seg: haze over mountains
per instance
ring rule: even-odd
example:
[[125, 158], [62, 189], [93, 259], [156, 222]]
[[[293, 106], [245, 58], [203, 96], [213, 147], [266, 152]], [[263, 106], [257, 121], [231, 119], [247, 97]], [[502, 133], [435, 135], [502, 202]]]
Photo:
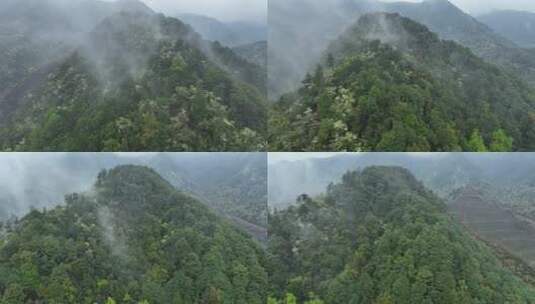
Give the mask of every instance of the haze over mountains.
[[143, 166], [124, 165], [100, 171], [89, 191], [66, 195], [63, 205], [45, 210], [34, 210], [19, 220], [0, 224], [0, 300], [5, 303], [45, 302], [66, 303], [178, 303], [221, 303], [222, 299], [229, 302], [264, 303], [267, 296], [267, 277], [264, 252], [256, 242], [194, 198], [176, 189], [153, 170]]
[[[3, 150], [60, 150], [64, 151], [143, 150], [161, 151], [166, 150], [261, 150], [265, 144], [261, 133], [265, 133], [265, 69], [239, 55], [224, 45], [207, 40], [195, 32], [193, 28], [179, 20], [156, 14], [140, 1], [124, 0], [115, 2], [85, 1], [64, 2], [60, 0], [40, 1], [15, 1], [2, 2], [2, 12], [15, 11], [1, 22], [1, 47], [5, 49], [0, 77], [4, 85], [0, 90], [0, 103], [1, 145]], [[143, 127], [141, 114], [147, 114], [147, 106], [152, 107], [153, 118], [165, 124]], [[151, 131], [149, 137], [136, 144], [131, 136], [141, 139], [144, 128]], [[176, 131], [171, 128], [180, 128], [181, 138], [174, 138]], [[193, 110], [192, 102], [184, 100], [199, 100]], [[128, 132], [115, 132], [126, 127]], [[245, 39], [248, 43], [257, 41]]]
[[478, 16], [478, 20], [484, 23], [494, 30], [497, 33], [523, 47], [530, 48], [535, 48], [535, 13], [531, 12], [510, 10], [499, 10], [484, 15]]
[[[322, 158], [314, 158], [314, 153], [309, 153], [311, 155], [300, 160], [286, 161], [281, 161], [269, 164], [269, 200], [270, 208], [283, 208], [294, 201], [299, 195], [305, 193], [312, 196], [320, 194], [329, 183], [338, 181], [346, 171], [360, 169], [370, 166], [378, 165], [387, 166], [400, 166], [408, 169], [429, 188], [443, 198], [448, 198], [454, 191], [469, 185], [476, 185], [480, 188], [487, 184], [490, 189], [497, 188], [491, 195], [513, 187], [517, 189], [534, 184], [535, 155], [528, 153], [491, 153], [487, 154], [471, 153], [364, 153], [351, 153]], [[524, 201], [528, 205], [532, 205], [527, 196]], [[521, 200], [516, 200], [518, 205], [522, 205]]]
[[[476, 55], [513, 71], [529, 82], [533, 82], [534, 61], [532, 52], [520, 48], [509, 39], [498, 34], [489, 27], [461, 10], [446, 0], [432, 0], [420, 2], [402, 2], [386, 3], [372, 0], [360, 1], [343, 0], [323, 1], [283, 1], [275, 0], [271, 2], [269, 15], [270, 35], [269, 56], [271, 61], [269, 86], [272, 98], [276, 98], [282, 94], [293, 90], [303, 79], [306, 72], [311, 71], [330, 42], [335, 39], [350, 25], [356, 22], [360, 15], [371, 12], [396, 12], [423, 24], [442, 38], [456, 41], [470, 48]], [[281, 75], [287, 75], [281, 80]]]
[[[488, 245], [471, 230], [462, 225], [448, 213], [448, 205], [435, 195], [408, 170], [397, 166], [377, 165], [354, 171], [351, 165], [341, 179], [328, 185], [321, 196], [313, 197], [302, 194], [291, 207], [270, 213], [270, 241], [268, 249], [273, 261], [269, 272], [272, 291], [270, 303], [276, 303], [280, 299], [295, 303], [423, 303], [460, 303], [464, 302], [503, 303], [510, 301], [516, 303], [531, 303], [535, 298], [535, 289], [533, 285], [533, 271], [529, 267], [515, 259], [514, 254], [533, 254], [533, 239], [529, 237], [529, 231], [523, 234], [517, 233], [518, 239], [505, 248], [518, 250], [507, 253]], [[498, 212], [488, 212], [488, 226], [505, 227], [492, 222]], [[295, 169], [287, 166], [288, 173]], [[387, 163], [390, 156], [383, 155]], [[431, 175], [438, 171], [426, 171]], [[493, 230], [497, 233], [511, 232]], [[489, 244], [496, 240], [490, 239]]]
[[[14, 215], [20, 217], [26, 214], [33, 208], [40, 210], [44, 208], [49, 209], [61, 204], [65, 195], [75, 192], [85, 192], [91, 189], [94, 179], [101, 170], [112, 168], [119, 165], [132, 164], [147, 166], [154, 169], [165, 179], [176, 188], [196, 198], [217, 213], [233, 220], [239, 220], [238, 226], [260, 230], [267, 226], [267, 171], [265, 154], [179, 154], [143, 154], [132, 156], [121, 154], [98, 154], [90, 153], [72, 154], [13, 154], [1, 156], [0, 161], [4, 169], [0, 175], [0, 219], [5, 220]], [[255, 237], [265, 239], [261, 230]]]

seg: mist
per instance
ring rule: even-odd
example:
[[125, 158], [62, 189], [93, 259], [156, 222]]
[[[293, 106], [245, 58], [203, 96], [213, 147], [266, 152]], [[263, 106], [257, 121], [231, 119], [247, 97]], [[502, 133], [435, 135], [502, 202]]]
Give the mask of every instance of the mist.
[[[476, 16], [495, 9], [510, 9], [535, 11], [535, 1], [484, 1], [457, 0], [451, 1], [452, 6], [442, 5], [447, 0], [425, 0], [438, 7], [432, 8], [427, 5], [415, 5], [423, 1], [332, 0], [328, 1], [310, 0], [270, 0], [269, 5], [269, 35], [268, 56], [269, 60], [268, 75], [269, 99], [276, 100], [282, 95], [297, 90], [307, 73], [313, 73], [315, 66], [320, 63], [321, 59], [329, 45], [338, 39], [341, 34], [364, 14], [374, 12], [382, 12], [399, 13], [427, 26], [432, 31], [438, 34], [441, 39], [452, 40], [470, 47], [471, 39], [469, 32], [464, 29], [464, 25], [448, 24], [449, 16], [453, 16], [451, 20], [461, 19], [475, 28], [479, 28], [480, 24], [473, 18], [467, 18], [463, 12]], [[488, 36], [481, 39], [488, 39], [489, 33], [483, 30], [483, 34]], [[436, 13], [439, 8], [441, 13]]]
[[[489, 0], [485, 1], [477, 0], [450, 0], [450, 2], [457, 6], [466, 12], [473, 15], [477, 15], [487, 13], [496, 10], [518, 10], [535, 12], [535, 2], [531, 0], [516, 0], [512, 1], [502, 0]], [[382, 0], [382, 2], [400, 2], [397, 0]], [[417, 0], [407, 1], [405, 2], [422, 2], [422, 0]]]
[[212, 17], [225, 22], [230, 22], [245, 21], [259, 23], [265, 23], [267, 18], [267, 0], [194, 0], [177, 1], [175, 0], [143, 0], [146, 4], [156, 11], [171, 15], [179, 13], [189, 13], [202, 15]]
[[[195, 197], [215, 210], [219, 204], [232, 204], [239, 197], [248, 198], [250, 204], [260, 204], [259, 209], [265, 205], [267, 200], [267, 181], [257, 180], [267, 173], [267, 157], [265, 153], [7, 153], [0, 155], [0, 213], [0, 221], [13, 216], [22, 217], [33, 208], [39, 209], [55, 207], [64, 203], [64, 196], [73, 193], [85, 193], [90, 195], [97, 176], [100, 171], [127, 164], [148, 166], [154, 169], [177, 189]], [[257, 191], [253, 194], [242, 193], [234, 184], [226, 184], [230, 182], [241, 184], [240, 179], [247, 178], [251, 176], [249, 191]], [[224, 189], [228, 201], [217, 201], [222, 197], [220, 187]]]
[[[330, 183], [338, 183], [343, 175], [348, 171], [360, 170], [369, 166], [397, 166], [406, 168], [439, 196], [446, 199], [457, 190], [469, 185], [476, 185], [490, 189], [494, 192], [501, 192], [508, 195], [516, 193], [515, 198], [532, 200], [530, 193], [535, 192], [535, 153], [373, 153], [341, 153], [337, 154], [311, 153], [280, 153], [271, 158], [268, 170], [268, 203], [271, 209], [283, 209], [294, 203], [299, 195], [304, 194], [311, 196], [316, 196], [324, 193]], [[499, 196], [506, 201], [514, 197]], [[509, 205], [516, 203], [510, 200]]]

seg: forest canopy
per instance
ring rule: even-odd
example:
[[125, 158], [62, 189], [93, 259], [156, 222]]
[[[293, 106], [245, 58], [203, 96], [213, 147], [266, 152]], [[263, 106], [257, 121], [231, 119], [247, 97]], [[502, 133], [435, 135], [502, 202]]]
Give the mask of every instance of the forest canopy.
[[2, 224], [0, 243], [0, 303], [120, 303], [265, 303], [267, 287], [266, 257], [262, 248], [248, 236], [192, 198], [176, 190], [153, 170], [145, 167], [127, 165], [100, 172], [92, 192], [68, 194], [63, 205], [47, 210], [34, 210], [21, 219]]
[[269, 120], [269, 137], [270, 149], [278, 151], [469, 151], [473, 152], [531, 150], [534, 141], [535, 95], [533, 89], [516, 77], [478, 58], [469, 50], [454, 42], [441, 40], [424, 26], [397, 14], [366, 14], [329, 47], [323, 60], [313, 73], [307, 75], [298, 91], [283, 96], [271, 109]]

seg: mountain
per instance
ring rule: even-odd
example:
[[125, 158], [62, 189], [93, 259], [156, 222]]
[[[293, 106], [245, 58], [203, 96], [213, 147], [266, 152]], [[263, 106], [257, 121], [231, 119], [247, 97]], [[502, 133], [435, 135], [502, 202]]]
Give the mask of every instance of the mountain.
[[270, 3], [270, 37], [269, 52], [271, 69], [268, 78], [268, 85], [271, 99], [277, 99], [283, 94], [295, 90], [299, 85], [307, 72], [311, 72], [323, 54], [326, 47], [361, 16], [368, 13], [385, 12], [398, 13], [425, 25], [442, 39], [455, 41], [469, 48], [478, 56], [491, 63], [496, 64], [519, 76], [530, 84], [535, 83], [535, 54], [532, 50], [522, 48], [510, 40], [497, 33], [490, 27], [467, 14], [447, 0], [427, 0], [419, 2], [402, 1], [390, 3], [371, 0], [345, 0], [321, 1], [317, 0], [303, 1], [291, 1], [275, 0]]
[[302, 303], [365, 303], [503, 303], [507, 302], [530, 303], [535, 300], [535, 288], [524, 282], [503, 265], [501, 258], [497, 257], [491, 248], [473, 237], [448, 214], [446, 204], [427, 189], [407, 170], [397, 167], [370, 167], [360, 171], [352, 171], [345, 174], [340, 182], [330, 185], [324, 195], [316, 199], [302, 195], [294, 207], [270, 214], [270, 283], [273, 289], [271, 303], [276, 303], [275, 298], [285, 298]]
[[[491, 183], [495, 186], [502, 184], [510, 184], [506, 180], [516, 180], [516, 175], [510, 175], [510, 171], [517, 172], [534, 169], [526, 164], [534, 160], [528, 157], [517, 163], [513, 160], [518, 157], [513, 157], [509, 154], [498, 154], [494, 157], [490, 153], [486, 155], [458, 153], [434, 154], [427, 156], [423, 156], [406, 153], [353, 153], [351, 154], [342, 154], [326, 158], [313, 158], [295, 161], [285, 161], [269, 165], [268, 192], [270, 209], [284, 209], [293, 203], [298, 196], [305, 193], [313, 197], [321, 194], [330, 183], [340, 181], [345, 173], [349, 170], [362, 170], [367, 167], [374, 166], [393, 166], [405, 168], [409, 170], [430, 189], [434, 191], [439, 197], [446, 199], [450, 197], [451, 193], [468, 185], [475, 184]], [[504, 170], [496, 170], [497, 163], [502, 164]]]
[[121, 166], [100, 173], [93, 191], [65, 196], [65, 205], [48, 210], [33, 211], [20, 220], [3, 227], [0, 242], [0, 299], [5, 303], [45, 302], [50, 303], [171, 303], [261, 303], [265, 302], [267, 278], [264, 252], [253, 241], [194, 199], [176, 190], [151, 169], [137, 166]]
[[352, 153], [336, 155], [326, 158], [312, 158], [300, 160], [279, 162], [269, 165], [268, 170], [269, 174], [268, 183], [269, 204], [271, 209], [283, 209], [292, 204], [299, 195], [305, 193], [311, 196], [319, 196], [330, 183], [340, 181], [343, 175], [349, 170], [361, 170], [370, 166], [399, 166], [409, 170], [430, 189], [436, 194], [447, 202], [455, 199], [457, 192], [468, 187], [475, 189], [484, 194], [484, 198], [488, 198], [499, 202], [501, 207], [522, 216], [534, 219], [535, 179], [533, 172], [535, 168], [535, 156], [531, 153], [441, 153], [423, 154], [401, 153]]
[[243, 58], [261, 67], [267, 71], [267, 51], [268, 45], [267, 41], [259, 41], [252, 43], [233, 47], [234, 52]]
[[267, 40], [267, 26], [260, 23], [248, 22], [243, 21], [239, 22], [223, 22], [211, 17], [193, 14], [179, 14], [177, 17], [190, 25], [206, 39], [213, 41], [217, 41], [226, 46], [233, 47], [240, 45], [253, 43], [258, 41]]
[[478, 16], [477, 19], [491, 28], [497, 33], [506, 38], [523, 47], [530, 48], [535, 47], [535, 13], [523, 11], [505, 10], [498, 10], [484, 15]]
[[[19, 85], [32, 76], [38, 69], [50, 70], [49, 65], [66, 57], [72, 49], [80, 43], [82, 36], [93, 28], [106, 17], [122, 12], [153, 14], [152, 10], [141, 2], [134, 0], [124, 0], [112, 2], [93, 0], [76, 0], [72, 1], [56, 0], [37, 1], [33, 0], [6, 0], [0, 3], [0, 50], [3, 55], [0, 59], [0, 101]], [[5, 112], [2, 108], [0, 112]]]
[[495, 64], [520, 77], [531, 85], [535, 84], [535, 51], [528, 49], [523, 49], [510, 40], [501, 35], [490, 27], [464, 12], [447, 0], [428, 0], [417, 4], [409, 3], [403, 3], [391, 4], [385, 11], [395, 12], [428, 26], [430, 30], [439, 34], [440, 38], [455, 41], [469, 48], [478, 56], [491, 63]]
[[454, 42], [441, 40], [425, 26], [397, 14], [378, 13], [365, 15], [336, 40], [331, 43], [315, 72], [306, 76], [300, 89], [281, 98], [271, 111], [269, 136], [270, 148], [276, 151], [484, 151], [506, 151], [531, 150], [534, 142], [533, 121], [535, 110], [535, 91], [516, 77], [482, 60], [466, 48]]
[[[125, 156], [120, 154], [102, 153], [97, 154], [91, 153], [76, 154], [69, 153], [65, 154], [22, 155], [18, 154], [4, 155], [0, 160], [3, 169], [0, 175], [0, 222], [15, 217], [22, 217], [33, 209], [49, 209], [61, 204], [65, 193], [88, 191], [99, 171], [127, 164], [141, 165], [153, 168], [156, 172], [180, 191], [194, 197], [220, 216], [230, 219], [239, 227], [251, 232], [260, 240], [266, 240], [267, 214], [267, 156], [263, 153], [227, 153], [217, 154], [205, 153], [179, 154], [163, 153], [134, 156]], [[70, 172], [77, 172], [74, 176]]]
[[196, 196], [207, 205], [224, 215], [243, 220], [263, 228], [267, 227], [267, 155], [263, 153], [249, 153], [213, 154], [209, 153], [204, 155], [178, 156], [165, 154], [151, 159], [147, 159], [142, 162], [153, 168], [178, 189]]
[[512, 255], [523, 261], [526, 269], [531, 269], [531, 280], [533, 280], [533, 266], [535, 266], [535, 243], [532, 236], [535, 232], [535, 224], [508, 210], [504, 209], [502, 203], [498, 202], [487, 194], [478, 190], [471, 186], [468, 186], [459, 190], [454, 199], [449, 203], [449, 207], [463, 225], [464, 225], [480, 238], [490, 244], [494, 244], [495, 247], [504, 248]]
[[136, 11], [118, 13], [104, 19], [91, 30], [78, 47], [65, 58], [35, 72], [13, 90], [4, 95], [1, 108], [0, 145], [5, 150], [74, 151], [95, 151], [110, 150], [133, 151], [147, 150], [162, 151], [260, 150], [264, 148], [265, 116], [265, 103], [264, 99], [265, 77], [260, 68], [236, 55], [232, 50], [219, 44], [205, 41], [188, 26], [179, 20], [158, 15]]

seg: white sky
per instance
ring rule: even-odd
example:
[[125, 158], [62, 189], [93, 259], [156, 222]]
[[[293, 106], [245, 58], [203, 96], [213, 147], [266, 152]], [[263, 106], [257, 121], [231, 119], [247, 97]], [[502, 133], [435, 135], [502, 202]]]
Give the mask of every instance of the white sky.
[[[309, 159], [322, 158], [330, 158], [338, 155], [349, 154], [353, 154], [357, 155], [362, 153], [355, 152], [351, 153], [352, 152], [312, 152], [308, 153], [300, 152], [269, 152], [268, 155], [268, 164], [270, 165], [285, 161], [297, 161]], [[413, 156], [426, 157], [437, 157], [447, 155], [448, 153], [411, 152], [407, 152], [405, 153]], [[383, 153], [374, 153], [378, 155], [388, 153], [387, 152]]]
[[[466, 12], [471, 14], [476, 15], [489, 12], [493, 10], [501, 10], [506, 9], [519, 10], [523, 10], [535, 12], [535, 0], [450, 0], [450, 2], [454, 4]], [[381, 0], [384, 2], [397, 2], [400, 0]], [[417, 2], [423, 2], [420, 0], [406, 0], [404, 1]]]
[[155, 10], [167, 14], [173, 14], [178, 12], [183, 13], [191, 13], [213, 17], [222, 21], [230, 22], [235, 21], [255, 21], [261, 23], [265, 23], [267, 19], [267, 0], [141, 0]]

